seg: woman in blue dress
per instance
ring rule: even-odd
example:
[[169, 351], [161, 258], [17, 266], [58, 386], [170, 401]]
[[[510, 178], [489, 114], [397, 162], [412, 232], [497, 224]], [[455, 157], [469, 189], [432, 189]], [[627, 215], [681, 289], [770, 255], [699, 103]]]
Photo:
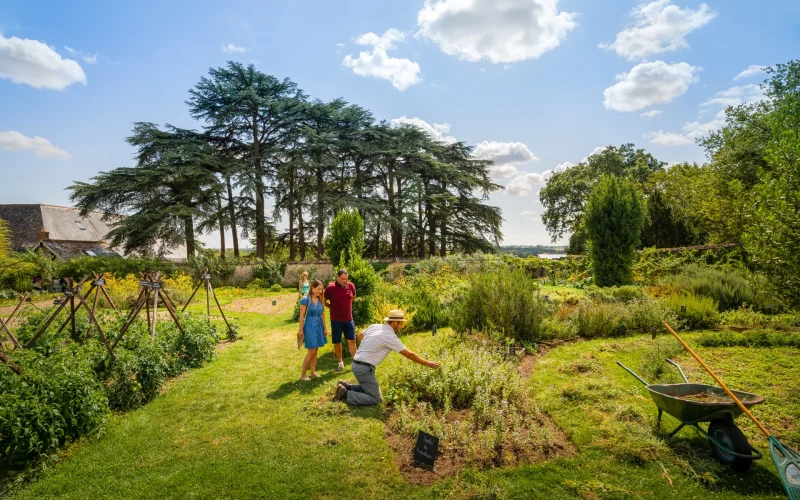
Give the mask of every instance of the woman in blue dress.
[[309, 369], [311, 377], [317, 378], [322, 377], [316, 373], [317, 350], [327, 343], [327, 328], [324, 318], [324, 308], [322, 300], [323, 290], [323, 284], [317, 280], [313, 280], [309, 288], [309, 294], [300, 300], [300, 312], [298, 338], [298, 348], [301, 341], [308, 351], [303, 361], [300, 381], [307, 381], [312, 379], [305, 374]]

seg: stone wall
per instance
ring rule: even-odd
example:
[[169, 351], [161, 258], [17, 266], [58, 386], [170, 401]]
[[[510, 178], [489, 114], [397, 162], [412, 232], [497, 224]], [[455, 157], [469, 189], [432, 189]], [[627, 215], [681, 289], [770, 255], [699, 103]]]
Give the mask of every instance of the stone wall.
[[334, 273], [333, 267], [329, 261], [304, 261], [302, 262], [290, 262], [285, 264], [285, 268], [282, 285], [289, 287], [296, 287], [300, 278], [300, 274], [304, 271], [309, 272], [309, 281], [316, 279], [322, 281], [325, 286], [334, 278]]

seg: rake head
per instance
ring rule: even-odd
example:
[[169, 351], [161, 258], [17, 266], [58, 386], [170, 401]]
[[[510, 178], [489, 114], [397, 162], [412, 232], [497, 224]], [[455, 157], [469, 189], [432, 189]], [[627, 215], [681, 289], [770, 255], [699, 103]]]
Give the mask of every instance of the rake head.
[[788, 447], [784, 445], [771, 435], [769, 438], [770, 450], [773, 460], [790, 500], [800, 500], [800, 454]]

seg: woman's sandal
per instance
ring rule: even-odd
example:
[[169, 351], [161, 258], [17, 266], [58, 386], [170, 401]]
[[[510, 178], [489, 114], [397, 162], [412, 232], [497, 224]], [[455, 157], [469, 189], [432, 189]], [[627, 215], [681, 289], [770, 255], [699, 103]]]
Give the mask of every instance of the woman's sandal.
[[315, 373], [311, 375], [311, 377], [318, 378], [322, 378], [322, 375], [318, 374], [319, 373]]
[[311, 381], [311, 377], [310, 379], [307, 375], [306, 377], [302, 377], [301, 376], [300, 381]]

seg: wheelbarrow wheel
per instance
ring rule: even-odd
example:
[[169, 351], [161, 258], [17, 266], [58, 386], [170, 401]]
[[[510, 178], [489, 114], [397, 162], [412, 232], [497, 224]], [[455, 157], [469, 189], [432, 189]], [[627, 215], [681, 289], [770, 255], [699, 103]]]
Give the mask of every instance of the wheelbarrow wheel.
[[[708, 434], [725, 447], [740, 454], [747, 455], [751, 455], [751, 446], [742, 432], [734, 423], [724, 419], [718, 419], [712, 421], [709, 425]], [[716, 457], [722, 464], [731, 466], [732, 469], [737, 472], [746, 472], [751, 466], [753, 460], [734, 456], [718, 447], [713, 441], [710, 441], [711, 447]]]

